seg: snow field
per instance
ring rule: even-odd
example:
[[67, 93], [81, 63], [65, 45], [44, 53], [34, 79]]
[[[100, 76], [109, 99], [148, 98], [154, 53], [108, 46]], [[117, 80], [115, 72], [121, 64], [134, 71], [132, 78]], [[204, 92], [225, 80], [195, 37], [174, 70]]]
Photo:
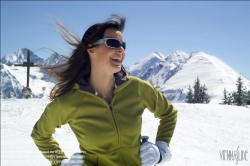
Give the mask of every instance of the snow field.
[[[236, 165], [236, 161], [225, 161], [220, 159], [220, 151], [225, 150], [236, 150], [239, 146], [239, 150], [248, 151], [245, 158], [249, 161], [238, 161], [237, 165], [242, 166], [250, 166], [250, 160], [250, 112], [250, 108], [212, 104], [197, 104], [173, 103], [178, 110], [178, 119], [176, 129], [170, 144], [170, 147], [173, 155], [172, 160], [164, 165], [169, 166], [231, 166]], [[30, 135], [35, 122], [38, 120], [49, 101], [48, 99], [1, 99], [1, 166], [46, 166], [51, 164], [42, 155], [35, 145]], [[68, 125], [64, 125], [59, 129], [57, 129], [53, 136], [57, 140], [61, 147], [68, 157], [79, 150], [77, 141], [73, 133], [70, 129]], [[154, 118], [153, 114], [146, 110], [144, 110], [143, 119], [142, 135], [149, 135], [149, 141], [154, 142], [160, 120]]]

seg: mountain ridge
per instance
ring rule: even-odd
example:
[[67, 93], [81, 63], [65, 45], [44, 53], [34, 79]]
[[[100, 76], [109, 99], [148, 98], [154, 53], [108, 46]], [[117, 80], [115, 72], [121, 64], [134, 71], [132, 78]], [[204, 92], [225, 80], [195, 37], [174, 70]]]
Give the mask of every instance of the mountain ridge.
[[[180, 50], [176, 50], [165, 56], [159, 52], [154, 52], [138, 62], [130, 66], [126, 67], [128, 74], [135, 76], [148, 81], [158, 86], [160, 91], [170, 100], [174, 102], [184, 102], [187, 91], [189, 85], [193, 86], [194, 80], [199, 76], [201, 83], [206, 85], [211, 97], [211, 102], [218, 103], [221, 101], [224, 87], [229, 91], [236, 90], [236, 81], [240, 74], [235, 71], [229, 66], [214, 56], [205, 53], [200, 51], [195, 51], [190, 54], [188, 54]], [[2, 85], [1, 92], [1, 97], [6, 98], [22, 98], [21, 94], [22, 88], [24, 88], [26, 84], [26, 73], [27, 69], [22, 67], [15, 67], [14, 64], [19, 63], [23, 63], [26, 59], [27, 49], [23, 48], [14, 53], [7, 55], [1, 59], [1, 74], [2, 78], [1, 81]], [[30, 68], [30, 86], [33, 92], [33, 98], [40, 98], [47, 97], [51, 88], [55, 85], [56, 81], [38, 68]], [[31, 54], [31, 61], [39, 62], [40, 64], [51, 65], [61, 63], [62, 57], [54, 53], [45, 60], [32, 53]], [[250, 81], [243, 77], [243, 81], [248, 84]]]

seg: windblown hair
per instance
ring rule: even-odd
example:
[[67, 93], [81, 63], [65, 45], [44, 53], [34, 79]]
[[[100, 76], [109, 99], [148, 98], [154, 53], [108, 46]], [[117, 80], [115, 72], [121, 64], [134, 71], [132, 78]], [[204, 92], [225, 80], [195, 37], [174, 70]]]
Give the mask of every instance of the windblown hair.
[[90, 76], [91, 68], [90, 60], [89, 55], [87, 51], [88, 47], [87, 46], [100, 39], [103, 38], [103, 35], [106, 29], [113, 28], [123, 32], [125, 24], [125, 18], [121, 16], [117, 15], [111, 15], [111, 18], [106, 21], [102, 23], [98, 23], [93, 25], [86, 30], [81, 41], [78, 36], [73, 33], [60, 22], [56, 19], [52, 18], [55, 23], [56, 23], [58, 32], [67, 43], [73, 47], [69, 57], [65, 56], [61, 56], [65, 59], [63, 63], [57, 64], [50, 66], [40, 66], [46, 73], [59, 82], [52, 88], [49, 98], [52, 100], [64, 94], [70, 90], [79, 79], [83, 77], [84, 79], [88, 80]]

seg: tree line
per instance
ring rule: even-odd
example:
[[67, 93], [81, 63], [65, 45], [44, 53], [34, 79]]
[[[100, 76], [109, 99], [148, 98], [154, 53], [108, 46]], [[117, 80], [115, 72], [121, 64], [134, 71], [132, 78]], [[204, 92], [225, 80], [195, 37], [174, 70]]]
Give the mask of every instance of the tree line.
[[[242, 76], [239, 76], [236, 82], [237, 91], [228, 92], [225, 87], [223, 91], [223, 98], [221, 103], [218, 104], [221, 104], [232, 105], [243, 106], [250, 105], [250, 84], [249, 86], [249, 90], [247, 90], [246, 86], [245, 86], [241, 77]], [[188, 90], [185, 101], [187, 103], [201, 103], [208, 104], [210, 101], [210, 97], [208, 93], [208, 89], [205, 84], [202, 85], [200, 81], [199, 77], [197, 77], [194, 82], [194, 85], [191, 87], [189, 84]], [[152, 77], [151, 79], [149, 79], [149, 81], [156, 89], [160, 90], [159, 79], [157, 76], [156, 83], [153, 83]]]
[[204, 85], [206, 84], [202, 85], [200, 82], [199, 77], [197, 77], [197, 78], [194, 82], [193, 91], [192, 89], [190, 85], [189, 84], [188, 92], [186, 96], [186, 98], [185, 102], [190, 103], [204, 103], [206, 104], [210, 102], [210, 97], [207, 92], [208, 90], [208, 88]]
[[233, 105], [242, 106], [250, 105], [250, 90], [247, 91], [246, 86], [245, 87], [242, 79], [241, 76], [239, 76], [236, 82], [237, 91], [228, 92], [225, 87], [223, 91], [223, 96], [222, 103], [219, 104]]
[[[237, 89], [236, 91], [228, 92], [225, 87], [223, 93], [223, 98], [221, 103], [220, 104], [232, 105], [243, 106], [250, 105], [250, 90], [247, 91], [246, 85], [245, 87], [242, 79], [241, 76], [237, 78], [236, 85]], [[188, 93], [187, 93], [185, 102], [188, 103], [204, 103], [206, 104], [210, 102], [210, 97], [207, 92], [208, 90], [206, 86], [205, 85], [201, 85], [199, 78], [198, 76], [197, 78], [194, 82], [193, 90], [189, 84], [188, 91]]]

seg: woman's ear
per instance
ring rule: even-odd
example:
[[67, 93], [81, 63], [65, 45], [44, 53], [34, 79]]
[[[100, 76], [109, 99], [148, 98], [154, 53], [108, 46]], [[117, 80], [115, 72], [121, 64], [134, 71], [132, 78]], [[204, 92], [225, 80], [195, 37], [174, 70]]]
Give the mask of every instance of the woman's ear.
[[88, 44], [87, 49], [88, 54], [90, 55], [94, 53], [94, 48], [90, 48], [93, 46], [90, 44]]

